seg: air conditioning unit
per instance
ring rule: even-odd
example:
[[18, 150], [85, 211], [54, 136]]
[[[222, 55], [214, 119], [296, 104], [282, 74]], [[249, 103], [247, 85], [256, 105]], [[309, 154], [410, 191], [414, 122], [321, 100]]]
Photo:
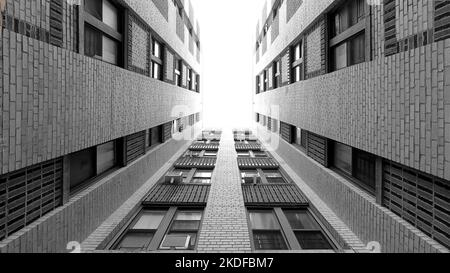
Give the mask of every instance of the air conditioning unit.
[[165, 177], [165, 181], [166, 183], [175, 184], [181, 184], [183, 180], [183, 173], [181, 172], [169, 172]]
[[243, 177], [244, 183], [247, 184], [260, 184], [261, 182], [261, 177], [257, 175], [253, 174], [245, 174]]
[[189, 245], [191, 237], [190, 235], [182, 234], [170, 234], [165, 236], [161, 244], [160, 249], [165, 250], [187, 250], [189, 247]]

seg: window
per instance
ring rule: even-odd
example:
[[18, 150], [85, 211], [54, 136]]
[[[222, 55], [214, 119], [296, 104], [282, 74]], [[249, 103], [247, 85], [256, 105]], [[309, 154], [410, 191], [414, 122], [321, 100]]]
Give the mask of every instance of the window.
[[294, 233], [300, 245], [301, 249], [309, 250], [326, 249], [334, 249], [328, 240], [328, 239], [324, 233], [321, 229], [319, 225], [312, 216], [307, 210], [297, 210], [293, 211], [289, 210], [284, 211], [285, 215], [288, 220], [290, 227]]
[[260, 114], [258, 113], [256, 113], [256, 122], [259, 123], [260, 121]]
[[273, 67], [273, 73], [274, 73], [273, 77], [273, 81], [274, 89], [281, 87], [281, 67], [279, 59], [278, 61], [274, 62]]
[[346, 175], [356, 179], [356, 182], [364, 188], [373, 193], [375, 190], [375, 163], [376, 159], [374, 155], [368, 153], [351, 147], [347, 145], [341, 143], [335, 142], [333, 146], [333, 166], [342, 172]]
[[77, 152], [69, 155], [70, 177], [70, 190], [73, 191], [92, 179], [102, 174], [115, 167], [118, 161], [117, 154], [116, 142], [112, 141], [104, 144]]
[[244, 170], [246, 171], [241, 171], [242, 184], [259, 184], [261, 183], [261, 179], [258, 171], [256, 170]]
[[195, 88], [194, 92], [195, 90], [198, 94], [200, 91], [200, 75], [196, 74], [198, 75], [195, 75]]
[[239, 158], [251, 157], [250, 156], [250, 152], [248, 151], [238, 151], [237, 154]]
[[194, 250], [195, 248], [203, 214], [203, 210], [182, 210], [175, 207], [167, 209], [155, 209], [145, 208], [139, 212], [135, 218], [131, 222], [126, 229], [110, 246], [111, 249], [126, 251], [142, 251], [169, 250]]
[[122, 28], [122, 15], [120, 11], [121, 9], [108, 0], [100, 0], [94, 1], [90, 0], [85, 2], [85, 7], [86, 17], [85, 15], [84, 45], [85, 55], [91, 57], [96, 58], [115, 65], [120, 65], [121, 61], [121, 55], [123, 41]]
[[331, 62], [331, 70], [334, 71], [360, 63], [364, 62], [366, 58], [365, 54], [366, 48], [365, 13], [365, 0], [353, 0], [344, 2], [344, 5], [331, 14], [331, 38], [330, 42]]
[[278, 207], [271, 209], [263, 210], [249, 209], [248, 214], [254, 250], [285, 250], [289, 249], [296, 250], [329, 250], [334, 248], [332, 243], [308, 209], [296, 210], [284, 210]]
[[306, 149], [307, 141], [307, 131], [304, 130], [298, 127], [294, 127], [295, 131], [295, 141], [294, 143], [305, 149]]
[[131, 225], [131, 226], [122, 237], [116, 245], [114, 249], [127, 251], [146, 250], [149, 246], [165, 215], [166, 215], [167, 211], [142, 211], [136, 218]]
[[268, 156], [266, 152], [262, 151], [253, 151], [253, 153], [254, 157], [263, 158], [267, 158]]
[[212, 171], [208, 170], [196, 170], [195, 172], [192, 180], [191, 183], [200, 184], [209, 184], [211, 183]]
[[254, 248], [257, 250], [287, 250], [288, 248], [285, 240], [282, 233], [280, 225], [277, 219], [274, 214], [272, 210], [262, 211], [249, 211], [249, 217], [253, 241]]
[[261, 89], [261, 86], [260, 77], [258, 74], [256, 77], [256, 94], [259, 94]]
[[300, 81], [304, 79], [303, 73], [304, 69], [303, 46], [303, 41], [301, 40], [292, 47], [291, 60], [292, 58], [291, 67], [291, 83], [294, 83]]
[[171, 173], [179, 175], [181, 175], [182, 178], [182, 182], [185, 183], [189, 183], [189, 180], [190, 170], [182, 169], [176, 169], [171, 172]]
[[268, 71], [266, 70], [264, 70], [263, 75], [263, 91], [267, 91], [268, 89]]
[[177, 211], [176, 215], [170, 225], [169, 229], [164, 237], [163, 241], [161, 242], [160, 249], [165, 250], [194, 250], [197, 242], [198, 233], [200, 228], [202, 217], [202, 211]]
[[187, 85], [189, 90], [192, 90], [193, 85], [192, 80], [192, 70], [188, 68], [187, 71]]
[[162, 78], [163, 72], [163, 47], [160, 42], [156, 41], [158, 40], [153, 39], [152, 44], [152, 57], [151, 55], [152, 62], [151, 60], [152, 66], [152, 76], [154, 79], [163, 80], [163, 76]]
[[163, 126], [161, 125], [150, 129], [149, 132], [149, 147], [152, 147], [158, 144], [161, 144], [162, 142], [162, 138]]
[[285, 180], [280, 172], [276, 170], [272, 171], [267, 171], [265, 170], [263, 171], [266, 179], [269, 184], [284, 184], [288, 182]]
[[218, 152], [216, 151], [205, 151], [203, 156], [206, 157], [217, 157]]
[[180, 87], [182, 87], [182, 60], [177, 60], [175, 64], [175, 84]]

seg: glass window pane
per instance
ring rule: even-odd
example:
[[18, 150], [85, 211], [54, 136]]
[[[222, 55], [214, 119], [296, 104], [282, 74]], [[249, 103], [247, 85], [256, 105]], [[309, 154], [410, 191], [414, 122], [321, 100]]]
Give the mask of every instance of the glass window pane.
[[339, 143], [336, 142], [334, 145], [334, 166], [350, 175], [352, 174], [352, 148], [349, 146]]
[[295, 51], [294, 61], [298, 60], [302, 57], [301, 56], [300, 44], [298, 44], [297, 46], [296, 44]]
[[328, 249], [332, 249], [332, 247], [326, 238], [324, 234], [320, 231], [297, 231], [296, 230], [295, 235], [302, 249], [309, 250]]
[[279, 225], [277, 220], [275, 216], [272, 211], [257, 211], [259, 212], [254, 211], [249, 213], [250, 220], [252, 228], [253, 229], [260, 229], [275, 230], [279, 229]]
[[316, 230], [320, 229], [319, 225], [317, 223], [309, 213], [305, 210], [301, 211], [284, 211], [285, 214], [290, 224], [292, 229], [296, 230], [297, 229], [316, 229]]
[[155, 41], [153, 41], [153, 55], [157, 58], [161, 58], [161, 50], [159, 42]]
[[338, 46], [333, 49], [334, 60], [334, 70], [338, 70], [347, 67], [347, 43], [344, 43]]
[[161, 79], [161, 65], [155, 62], [151, 62], [153, 63], [153, 78], [156, 79]]
[[115, 145], [114, 141], [108, 143], [101, 145], [100, 144], [97, 148], [97, 174], [100, 174], [110, 169], [115, 166]]
[[175, 218], [175, 220], [179, 220], [194, 221], [200, 221], [202, 217], [202, 212], [197, 212], [193, 211], [195, 212], [178, 212]]
[[117, 42], [103, 35], [102, 40], [102, 46], [103, 60], [109, 63], [117, 65], [118, 61], [118, 52], [119, 46]]
[[96, 149], [86, 149], [81, 151], [80, 151], [70, 155], [70, 188], [73, 189], [78, 186], [82, 184], [88, 180], [96, 176], [96, 170], [95, 166], [96, 156], [95, 158], [96, 153]]
[[190, 220], [174, 220], [171, 227], [171, 231], [184, 230], [198, 230], [200, 226], [200, 221]]
[[102, 21], [113, 29], [117, 31], [118, 31], [118, 11], [116, 7], [109, 1], [107, 0], [103, 0], [103, 19]]
[[210, 178], [212, 177], [212, 173], [209, 171], [196, 171], [195, 175], [193, 176], [196, 178]]
[[209, 184], [211, 183], [211, 179], [193, 178], [191, 183], [198, 184]]
[[85, 55], [91, 57], [97, 57], [95, 58], [101, 59], [102, 54], [102, 34], [98, 31], [89, 25], [85, 23]]
[[367, 152], [356, 150], [355, 155], [354, 163], [355, 161], [354, 170], [354, 176], [360, 181], [369, 187], [374, 190], [375, 188], [375, 157]]
[[361, 63], [365, 61], [365, 35], [366, 34], [362, 33], [350, 41], [350, 64], [348, 65], [353, 65]]
[[130, 251], [135, 250], [139, 250], [144, 249], [148, 246], [152, 239], [154, 235], [153, 233], [128, 233], [122, 238], [121, 242], [117, 245], [116, 249], [119, 250], [128, 250]]
[[159, 226], [166, 213], [165, 211], [146, 211], [144, 212], [143, 212], [139, 219], [136, 223], [131, 229], [146, 230], [154, 230], [158, 229]]
[[280, 231], [253, 231], [253, 237], [254, 245], [256, 250], [283, 250], [287, 249], [287, 246], [282, 235]]
[[85, 0], [84, 3], [85, 11], [97, 18], [98, 20], [102, 20], [102, 1], [94, 0], [96, 1], [90, 0]]
[[301, 69], [300, 65], [296, 67], [295, 68], [295, 81], [298, 82], [301, 80]]

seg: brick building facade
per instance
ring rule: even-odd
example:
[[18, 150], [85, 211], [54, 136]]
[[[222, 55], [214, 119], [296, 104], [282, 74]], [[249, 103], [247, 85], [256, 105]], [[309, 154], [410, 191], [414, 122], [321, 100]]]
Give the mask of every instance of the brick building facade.
[[92, 1], [35, 0], [2, 0], [1, 18], [0, 47], [0, 117], [0, 252], [66, 252], [66, 244], [71, 241], [82, 242], [105, 220], [199, 133], [201, 127], [202, 97], [200, 90], [200, 45], [198, 24], [192, 6], [179, 0], [169, 1], [100, 0]]
[[[450, 175], [450, 129], [449, 54], [448, 25], [445, 21], [450, 7], [448, 1], [377, 1], [354, 0], [350, 1], [314, 1], [279, 0], [267, 1], [256, 38], [254, 73], [255, 77], [254, 108], [257, 131], [262, 138], [273, 143], [272, 147], [334, 213], [365, 243], [373, 241], [380, 242], [383, 252], [447, 252], [450, 245], [449, 215]], [[279, 85], [271, 85], [270, 79], [277, 80]], [[273, 129], [272, 123], [280, 124], [279, 129]]]

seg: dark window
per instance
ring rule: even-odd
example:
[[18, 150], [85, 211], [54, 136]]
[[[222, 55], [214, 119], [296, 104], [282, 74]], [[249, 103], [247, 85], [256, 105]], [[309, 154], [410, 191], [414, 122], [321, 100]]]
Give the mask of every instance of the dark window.
[[266, 91], [268, 90], [268, 71], [266, 70], [264, 70], [263, 75], [263, 90]]
[[147, 146], [151, 147], [162, 143], [162, 140], [163, 126], [161, 125], [150, 129], [149, 132], [149, 145]]
[[117, 154], [116, 142], [112, 141], [104, 144], [77, 152], [69, 155], [70, 169], [70, 191], [76, 190], [80, 186], [91, 179], [104, 173], [116, 166], [118, 161]]
[[303, 42], [302, 40], [297, 43], [290, 49], [292, 50], [291, 57], [291, 83], [294, 83], [303, 80], [304, 63], [303, 52]]
[[202, 211], [177, 211], [177, 212], [160, 246], [160, 249], [173, 250], [194, 250], [195, 248], [202, 218]]
[[281, 67], [279, 59], [278, 61], [274, 62], [273, 67], [273, 74], [274, 72], [273, 79], [273, 83], [274, 89], [281, 87]]
[[188, 67], [187, 72], [187, 85], [189, 90], [192, 90], [193, 89], [192, 74], [192, 69], [189, 69]]
[[312, 216], [307, 210], [286, 210], [284, 212], [287, 219], [293, 232], [299, 243], [301, 248], [306, 250], [329, 249], [333, 248], [330, 243], [326, 236], [323, 232], [319, 225]]
[[85, 10], [88, 15], [85, 20], [85, 55], [87, 56], [96, 58], [115, 65], [119, 65], [121, 62], [122, 40], [123, 42], [122, 29], [122, 15], [119, 8], [107, 0], [101, 0], [93, 1], [85, 1]]
[[264, 175], [266, 179], [269, 184], [286, 184], [287, 182], [283, 177], [281, 173], [277, 170], [264, 170]]
[[146, 250], [149, 246], [165, 215], [166, 215], [167, 211], [149, 211], [144, 211], [139, 214], [130, 226], [130, 227], [120, 239], [118, 244], [116, 244], [115, 249], [125, 251]]
[[347, 175], [352, 177], [356, 179], [359, 184], [371, 192], [375, 192], [375, 165], [376, 157], [373, 155], [368, 153], [351, 147], [347, 145], [335, 142], [333, 146], [333, 165], [338, 169]]
[[153, 38], [152, 47], [152, 55], [151, 60], [152, 58], [152, 76], [154, 79], [163, 80], [163, 47], [161, 43], [154, 39]]
[[366, 40], [365, 21], [365, 0], [353, 0], [351, 1], [345, 1], [343, 6], [331, 14], [331, 38], [330, 42], [331, 60], [331, 70], [334, 71], [360, 63], [364, 62], [366, 58], [365, 53], [366, 49], [365, 38]]
[[259, 94], [261, 89], [261, 86], [260, 77], [258, 74], [256, 77], [256, 94]]
[[287, 245], [283, 236], [280, 225], [272, 210], [265, 211], [249, 211], [249, 216], [252, 233], [254, 248], [257, 250], [284, 250], [288, 249]]
[[177, 60], [175, 64], [175, 82], [177, 86], [181, 87], [182, 85], [182, 60]]
[[295, 127], [295, 144], [301, 146], [302, 148], [306, 148], [307, 142], [307, 131], [304, 130], [298, 127]]
[[72, 190], [76, 188], [82, 184], [86, 181], [96, 176], [96, 148], [91, 148], [89, 149], [83, 150], [70, 155], [70, 189]]
[[259, 184], [261, 183], [261, 179], [258, 171], [256, 170], [244, 170], [246, 171], [241, 171], [241, 176], [243, 185], [244, 184]]

